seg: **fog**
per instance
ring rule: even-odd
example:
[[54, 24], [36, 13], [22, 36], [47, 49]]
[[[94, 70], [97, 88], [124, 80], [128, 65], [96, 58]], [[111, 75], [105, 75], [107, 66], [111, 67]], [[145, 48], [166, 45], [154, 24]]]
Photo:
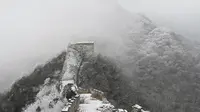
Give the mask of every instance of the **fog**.
[[191, 1], [187, 0], [153, 0], [149, 1], [145, 0], [120, 0], [118, 5], [117, 0], [61, 0], [57, 1], [53, 0], [33, 0], [29, 1], [25, 0], [6, 0], [7, 1], [0, 0], [0, 67], [1, 75], [0, 79], [1, 89], [7, 88], [13, 81], [22, 76], [29, 73], [38, 64], [43, 63], [53, 57], [67, 47], [67, 44], [71, 41], [80, 40], [84, 40], [89, 37], [90, 40], [111, 42], [120, 43], [120, 33], [128, 22], [124, 22], [132, 19], [127, 19], [129, 12], [120, 12], [120, 15], [109, 15], [114, 13], [112, 11], [116, 10], [116, 7], [122, 7], [133, 13], [143, 13], [152, 19], [156, 24], [168, 27], [187, 36], [189, 39], [198, 39], [200, 25], [198, 24], [200, 15], [199, 5], [200, 3], [196, 0]]
[[178, 33], [179, 33], [192, 40], [200, 40], [200, 35], [199, 31], [200, 27], [199, 21], [200, 23], [200, 11], [199, 9], [200, 5], [200, 1], [198, 0], [120, 0], [120, 3], [123, 7], [132, 12], [138, 13], [142, 13], [144, 14], [152, 20], [153, 20], [153, 22], [160, 26], [168, 27], [169, 28]]
[[[115, 19], [110, 16], [108, 19], [103, 16], [109, 15], [110, 11], [114, 10], [113, 8], [118, 5], [116, 1], [96, 0], [88, 0], [84, 1], [80, 0], [73, 1], [59, 0], [61, 1], [49, 0], [33, 0], [31, 1], [21, 0], [17, 2], [10, 0], [8, 1], [1, 1], [0, 24], [0, 68], [1, 74], [0, 82], [2, 86], [0, 88], [7, 88], [4, 84], [9, 85], [15, 80], [31, 72], [36, 65], [43, 63], [48, 60], [55, 56], [67, 47], [67, 45], [70, 41], [79, 40], [85, 40], [84, 37], [101, 36], [101, 38], [95, 38], [101, 40], [110, 40], [112, 39], [107, 37], [116, 37], [115, 33], [118, 29], [113, 26], [115, 22], [109, 22]], [[104, 29], [111, 29], [109, 31]], [[113, 28], [108, 28], [111, 26]]]

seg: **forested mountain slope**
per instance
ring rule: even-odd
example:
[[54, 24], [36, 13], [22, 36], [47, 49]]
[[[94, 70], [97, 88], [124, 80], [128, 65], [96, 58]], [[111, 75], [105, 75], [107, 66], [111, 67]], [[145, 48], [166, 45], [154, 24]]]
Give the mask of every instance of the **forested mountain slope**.
[[43, 84], [47, 77], [48, 78], [58, 80], [61, 78], [61, 74], [63, 67], [63, 66], [65, 59], [66, 52], [63, 52], [58, 56], [50, 61], [43, 65], [38, 66], [30, 75], [22, 77], [22, 78], [18, 80], [14, 83], [9, 91], [4, 93], [2, 96], [2, 98], [0, 100], [0, 111], [3, 112], [21, 112], [24, 107], [34, 102], [37, 94], [39, 92], [40, 88]]

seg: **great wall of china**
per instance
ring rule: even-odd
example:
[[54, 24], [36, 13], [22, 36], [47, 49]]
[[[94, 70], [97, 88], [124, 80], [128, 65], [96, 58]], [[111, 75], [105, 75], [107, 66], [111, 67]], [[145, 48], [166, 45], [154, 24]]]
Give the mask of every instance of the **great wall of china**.
[[[77, 66], [79, 68], [81, 67], [84, 60], [83, 60], [86, 56], [88, 57], [92, 55], [94, 51], [94, 43], [92, 42], [79, 42], [77, 43], [73, 43], [68, 45], [67, 52], [66, 60], [63, 68], [64, 74], [62, 80], [62, 88], [60, 89], [64, 89], [65, 86], [70, 83], [75, 85], [76, 87], [78, 84], [78, 76], [76, 76], [80, 73], [77, 73], [81, 70], [72, 71], [73, 68], [71, 67]], [[69, 104], [68, 104], [63, 108], [62, 112], [74, 112], [78, 109], [80, 101], [80, 95], [76, 95], [75, 98], [69, 99]]]
[[[94, 42], [79, 42], [77, 43], [69, 44], [67, 50], [66, 60], [63, 69], [63, 73], [61, 89], [64, 93], [64, 88], [69, 84], [74, 85], [77, 91], [77, 95], [74, 97], [69, 99], [67, 104], [65, 104], [64, 109], [63, 107], [62, 112], [74, 112], [78, 111], [79, 107], [81, 101], [80, 94], [85, 93], [90, 93], [92, 96], [100, 98], [100, 99], [104, 104], [108, 104], [109, 103], [104, 94], [105, 93], [96, 89], [90, 88], [92, 89], [85, 89], [78, 87], [79, 79], [78, 75], [82, 65], [84, 62], [84, 58], [87, 58], [93, 55], [94, 51]], [[142, 110], [142, 107], [138, 105], [134, 105], [136, 106], [133, 106], [133, 112], [150, 112]], [[120, 109], [114, 109], [113, 108], [105, 112], [111, 112], [111, 110], [115, 112], [127, 112], [126, 110]], [[78, 69], [74, 69], [75, 65]]]

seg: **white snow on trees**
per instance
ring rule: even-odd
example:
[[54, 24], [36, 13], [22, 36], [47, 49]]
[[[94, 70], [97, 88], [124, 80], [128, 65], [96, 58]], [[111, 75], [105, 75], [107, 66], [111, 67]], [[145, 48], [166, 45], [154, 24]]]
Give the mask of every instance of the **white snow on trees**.
[[64, 106], [64, 102], [60, 100], [61, 97], [59, 92], [58, 91], [56, 87], [56, 84], [51, 84], [53, 85], [43, 85], [43, 86], [40, 91], [37, 95], [36, 97], [36, 101], [32, 104], [27, 106], [24, 110], [23, 112], [36, 112], [36, 110], [40, 110], [40, 112], [60, 112], [63, 106]]

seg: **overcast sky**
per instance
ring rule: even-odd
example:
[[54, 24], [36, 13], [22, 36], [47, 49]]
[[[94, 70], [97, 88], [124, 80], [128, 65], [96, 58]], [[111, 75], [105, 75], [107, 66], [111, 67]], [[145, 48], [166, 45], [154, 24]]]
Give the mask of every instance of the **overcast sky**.
[[135, 12], [140, 12], [153, 13], [157, 13], [180, 14], [188, 14], [186, 13], [192, 14], [199, 14], [199, 10], [200, 2], [199, 0], [120, 0], [121, 5], [122, 4], [129, 9]]
[[[103, 35], [103, 32], [97, 31], [92, 27], [95, 25], [104, 29], [104, 28], [99, 21], [99, 18], [105, 19], [99, 15], [95, 15], [95, 12], [105, 13], [102, 11], [112, 9], [111, 4], [115, 4], [117, 0], [0, 0], [0, 77], [0, 82], [4, 81], [5, 82], [12, 78], [7, 77], [17, 77], [24, 72], [26, 72], [31, 68], [37, 63], [42, 63], [46, 60], [58, 53], [65, 48], [67, 43], [75, 36], [71, 34], [83, 34], [87, 35], [87, 32], [93, 31]], [[156, 24], [168, 27], [187, 36], [192, 39], [197, 39], [200, 35], [200, 0], [119, 0], [120, 5], [126, 9], [132, 12], [137, 13], [143, 13], [153, 20]], [[96, 22], [91, 23], [90, 18], [96, 19]], [[79, 22], [80, 18], [85, 21]]]

